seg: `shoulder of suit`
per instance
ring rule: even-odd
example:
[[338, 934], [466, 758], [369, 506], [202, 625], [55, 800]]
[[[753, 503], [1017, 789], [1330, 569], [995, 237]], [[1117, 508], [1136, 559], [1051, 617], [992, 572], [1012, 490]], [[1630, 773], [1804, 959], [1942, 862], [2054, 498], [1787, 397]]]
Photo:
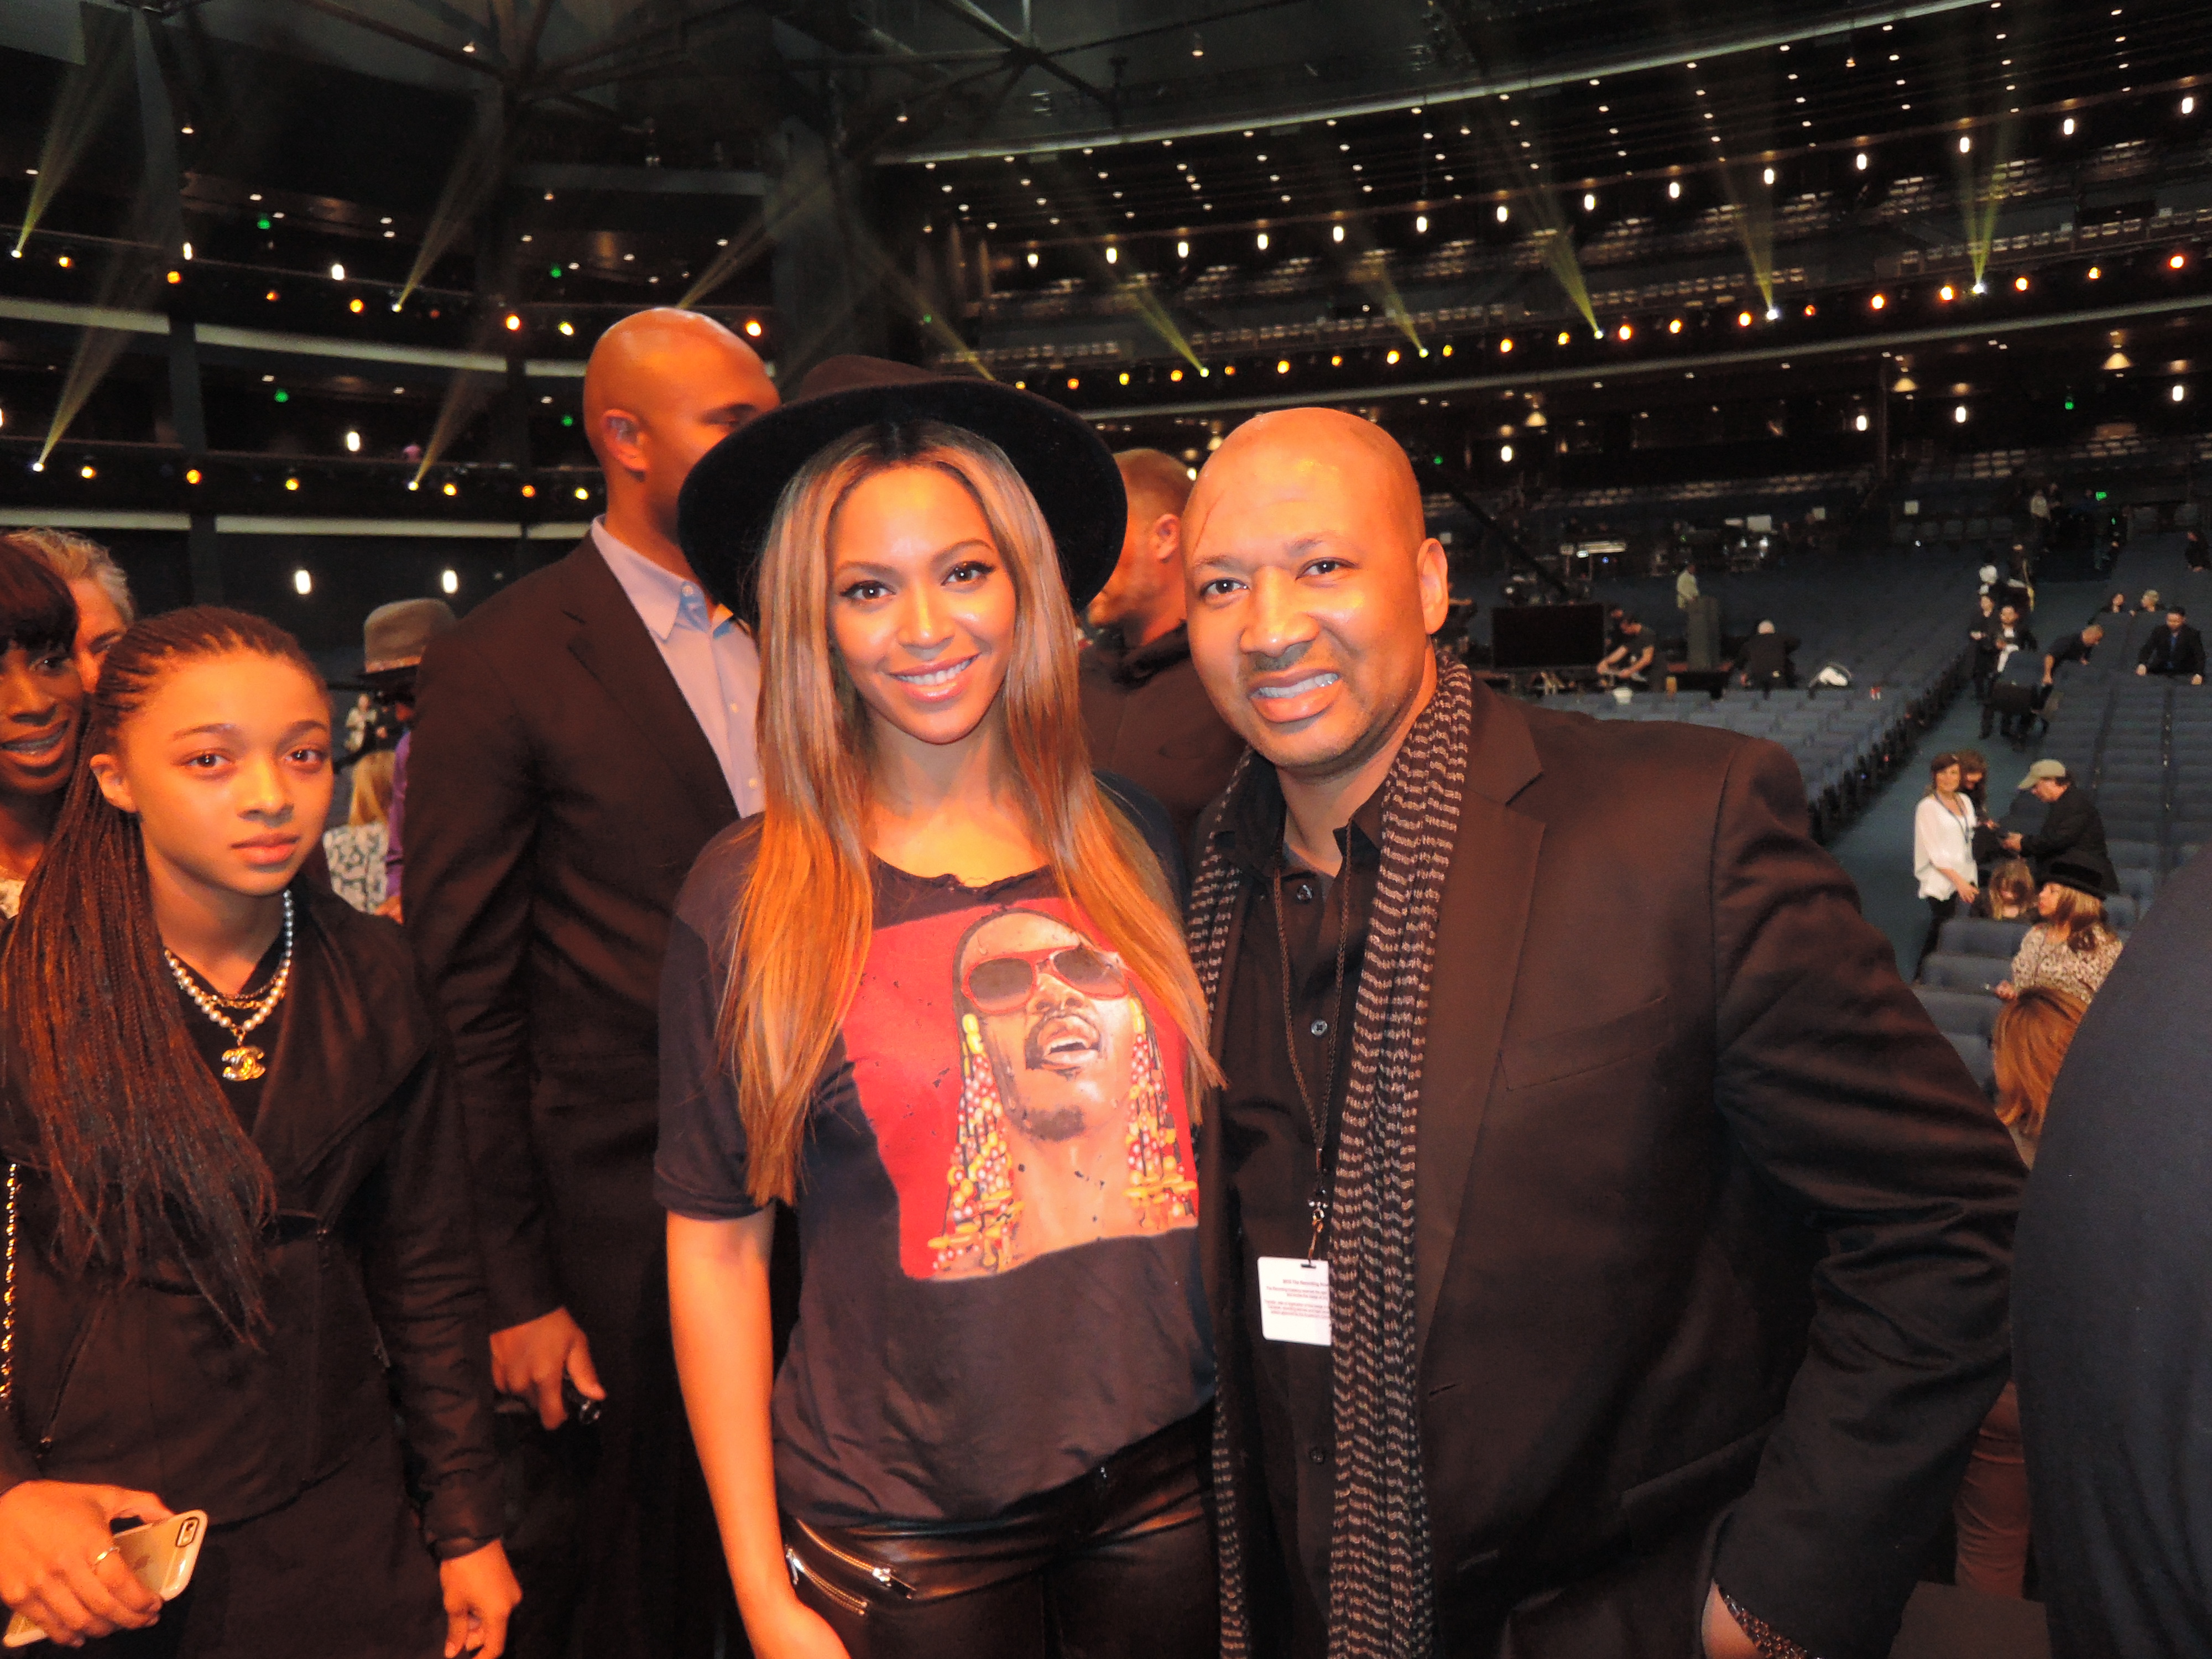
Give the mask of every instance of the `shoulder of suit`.
[[1723, 771], [1753, 748], [1776, 748], [1766, 740], [1675, 720], [1614, 720], [1523, 703], [1518, 705], [1547, 771], [1596, 763], [1611, 769], [1643, 764], [1674, 771], [1685, 767], [1707, 766]]
[[565, 614], [574, 604], [578, 556], [589, 544], [585, 542], [559, 560], [532, 572], [477, 604], [459, 623], [453, 635], [480, 647], [515, 640], [542, 640], [553, 617]]

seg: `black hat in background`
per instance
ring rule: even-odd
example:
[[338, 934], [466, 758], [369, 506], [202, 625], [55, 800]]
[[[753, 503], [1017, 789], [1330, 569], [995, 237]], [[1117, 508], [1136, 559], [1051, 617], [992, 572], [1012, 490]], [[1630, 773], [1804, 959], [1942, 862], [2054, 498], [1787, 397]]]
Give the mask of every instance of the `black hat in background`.
[[700, 459], [688, 477], [679, 497], [678, 542], [703, 585], [750, 626], [758, 620], [755, 575], [778, 501], [789, 481], [825, 447], [864, 427], [934, 422], [965, 429], [996, 444], [1029, 488], [1051, 531], [1069, 599], [1079, 616], [1111, 574], [1125, 537], [1127, 507], [1122, 477], [1111, 453], [1085, 420], [1042, 397], [980, 378], [945, 376], [888, 360], [846, 355], [826, 360], [806, 374], [788, 402], [729, 434]]
[[2108, 890], [2101, 871], [2086, 864], [2061, 860], [2051, 862], [2045, 872], [2045, 881], [2103, 900]]

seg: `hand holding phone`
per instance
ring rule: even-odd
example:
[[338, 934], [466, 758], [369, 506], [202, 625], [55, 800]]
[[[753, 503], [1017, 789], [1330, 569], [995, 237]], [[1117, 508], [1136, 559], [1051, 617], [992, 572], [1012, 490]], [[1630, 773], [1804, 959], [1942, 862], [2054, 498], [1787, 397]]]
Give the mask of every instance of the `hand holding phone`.
[[[47, 1635], [74, 1645], [87, 1638], [152, 1625], [158, 1616], [174, 1555], [164, 1553], [162, 1575], [149, 1587], [134, 1569], [134, 1557], [144, 1558], [154, 1537], [126, 1544], [141, 1533], [169, 1538], [178, 1517], [153, 1493], [101, 1485], [33, 1480], [0, 1494], [0, 1596], [15, 1613], [4, 1639], [7, 1646], [21, 1646]], [[193, 1561], [207, 1523], [197, 1511], [187, 1548]], [[154, 1523], [119, 1535], [112, 1533], [111, 1522], [125, 1516]]]

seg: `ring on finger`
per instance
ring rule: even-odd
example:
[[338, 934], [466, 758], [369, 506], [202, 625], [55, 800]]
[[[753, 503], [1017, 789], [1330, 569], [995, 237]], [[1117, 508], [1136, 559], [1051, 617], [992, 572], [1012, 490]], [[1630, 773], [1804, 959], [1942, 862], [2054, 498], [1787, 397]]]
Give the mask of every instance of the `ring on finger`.
[[96, 1570], [107, 1558], [118, 1553], [118, 1546], [111, 1545], [92, 1559], [88, 1565]]

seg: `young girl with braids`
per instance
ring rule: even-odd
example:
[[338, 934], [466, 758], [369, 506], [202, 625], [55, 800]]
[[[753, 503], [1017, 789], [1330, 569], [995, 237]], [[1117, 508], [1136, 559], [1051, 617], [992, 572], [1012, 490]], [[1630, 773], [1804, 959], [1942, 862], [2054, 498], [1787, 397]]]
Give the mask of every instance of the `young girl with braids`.
[[[1111, 568], [1126, 514], [1113, 459], [1079, 421], [1029, 395], [981, 382], [886, 379], [896, 367], [848, 359], [829, 364], [803, 396], [724, 441], [686, 484], [687, 550], [711, 586], [742, 597], [757, 565], [765, 811], [709, 844], [679, 903], [665, 980], [659, 1194], [669, 1210], [670, 1284], [678, 1369], [747, 1634], [761, 1659], [1210, 1656], [1218, 1639], [1200, 1424], [1213, 1386], [1198, 1265], [1192, 1110], [1204, 1056], [1204, 1011], [1176, 923], [1172, 840], [1154, 803], [1091, 770], [1077, 696], [1075, 611]], [[772, 1388], [769, 1257], [775, 1206], [796, 1209], [804, 1271], [795, 1329]]]
[[[332, 791], [327, 692], [292, 636], [242, 613], [200, 608], [137, 623], [110, 651], [89, 708], [82, 762], [0, 957], [0, 1154], [5, 1160], [7, 1305], [0, 1351], [0, 1598], [58, 1642], [120, 1655], [401, 1659], [499, 1652], [517, 1591], [501, 1549], [480, 1280], [457, 1118], [448, 1105], [439, 1044], [398, 931], [295, 878], [320, 833]], [[204, 1509], [210, 1522], [191, 1587], [167, 1607], [139, 1586], [110, 1543], [111, 1523]], [[412, 1457], [420, 1512], [403, 1480], [395, 1407]]]

